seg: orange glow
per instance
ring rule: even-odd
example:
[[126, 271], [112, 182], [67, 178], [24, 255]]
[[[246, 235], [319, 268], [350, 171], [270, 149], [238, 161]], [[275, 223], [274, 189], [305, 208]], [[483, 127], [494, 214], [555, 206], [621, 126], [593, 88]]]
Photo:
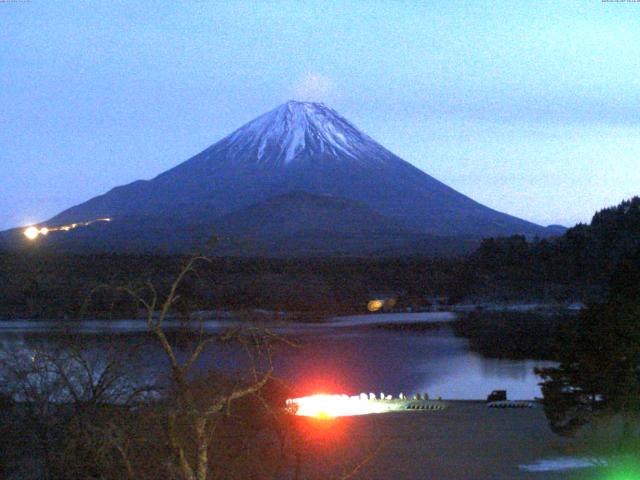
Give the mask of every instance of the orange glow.
[[368, 302], [367, 309], [371, 312], [375, 312], [379, 310], [384, 306], [384, 302], [380, 300], [372, 300]]
[[99, 222], [111, 222], [112, 218], [98, 218], [100, 219], [91, 220], [86, 222], [74, 223], [67, 225], [60, 226], [56, 227], [46, 227], [38, 228], [34, 226], [30, 226], [23, 231], [23, 235], [30, 240], [36, 240], [40, 235], [46, 236], [49, 232], [56, 231], [69, 231], [78, 227], [91, 225], [92, 223]]
[[366, 395], [356, 396], [350, 397], [346, 395], [315, 394], [310, 396], [297, 398], [288, 400], [287, 404], [294, 407], [295, 414], [300, 416], [313, 417], [319, 419], [330, 419], [336, 417], [361, 415], [386, 412], [392, 410], [393, 406], [388, 403], [367, 398]]

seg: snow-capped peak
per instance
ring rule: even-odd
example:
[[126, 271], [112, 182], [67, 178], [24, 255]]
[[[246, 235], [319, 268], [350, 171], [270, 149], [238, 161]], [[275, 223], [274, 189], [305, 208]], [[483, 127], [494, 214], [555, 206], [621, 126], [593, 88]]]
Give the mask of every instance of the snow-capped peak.
[[320, 103], [292, 101], [285, 103], [253, 120], [231, 134], [221, 142], [232, 156], [236, 152], [246, 159], [246, 153], [252, 151], [253, 161], [262, 164], [288, 165], [300, 158], [322, 155], [331, 155], [342, 158], [346, 157], [360, 162], [373, 157], [386, 156], [390, 153], [332, 109]]

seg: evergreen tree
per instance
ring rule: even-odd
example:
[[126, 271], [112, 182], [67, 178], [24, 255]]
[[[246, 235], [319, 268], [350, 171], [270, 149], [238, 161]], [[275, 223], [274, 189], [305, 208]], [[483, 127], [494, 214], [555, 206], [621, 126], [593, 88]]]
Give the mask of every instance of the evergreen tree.
[[561, 433], [571, 433], [600, 414], [617, 414], [640, 413], [640, 295], [640, 248], [637, 253], [622, 260], [612, 278], [609, 297], [603, 304], [591, 306], [579, 316], [565, 334], [559, 354], [560, 366], [537, 371], [543, 379], [542, 387], [546, 414], [554, 431]]

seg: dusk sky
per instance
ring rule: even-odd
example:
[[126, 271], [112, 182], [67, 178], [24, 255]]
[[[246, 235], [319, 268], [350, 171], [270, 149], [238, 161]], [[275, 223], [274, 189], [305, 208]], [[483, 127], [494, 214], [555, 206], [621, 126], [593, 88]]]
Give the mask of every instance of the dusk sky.
[[290, 99], [323, 101], [393, 152], [457, 190], [490, 207], [542, 224], [560, 223], [569, 226], [589, 219], [598, 210], [640, 193], [640, 3], [615, 3], [598, 0], [355, 2], [61, 2], [33, 0], [29, 2], [0, 2], [0, 229], [42, 221], [64, 209], [136, 179], [148, 179], [196, 154], [253, 118]]

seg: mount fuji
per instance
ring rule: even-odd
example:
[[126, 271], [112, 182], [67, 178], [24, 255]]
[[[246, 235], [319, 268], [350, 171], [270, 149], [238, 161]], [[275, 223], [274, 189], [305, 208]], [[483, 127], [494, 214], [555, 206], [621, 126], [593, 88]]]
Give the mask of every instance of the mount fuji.
[[[332, 109], [320, 103], [290, 101], [251, 121], [195, 156], [150, 180], [141, 180], [119, 187], [60, 213], [41, 226], [55, 226], [109, 217], [111, 222], [101, 222], [66, 232], [53, 232], [37, 241], [58, 249], [185, 252], [195, 248], [214, 233], [229, 240], [222, 250], [229, 254], [241, 253], [243, 248], [252, 254], [305, 255], [342, 253], [407, 252], [415, 245], [425, 246], [448, 242], [452, 236], [467, 242], [487, 236], [520, 234], [543, 237], [561, 233], [486, 207], [449, 187], [403, 160], [366, 135]], [[16, 231], [3, 232], [0, 238], [15, 244], [19, 237]], [[248, 240], [240, 248], [232, 239]]]

